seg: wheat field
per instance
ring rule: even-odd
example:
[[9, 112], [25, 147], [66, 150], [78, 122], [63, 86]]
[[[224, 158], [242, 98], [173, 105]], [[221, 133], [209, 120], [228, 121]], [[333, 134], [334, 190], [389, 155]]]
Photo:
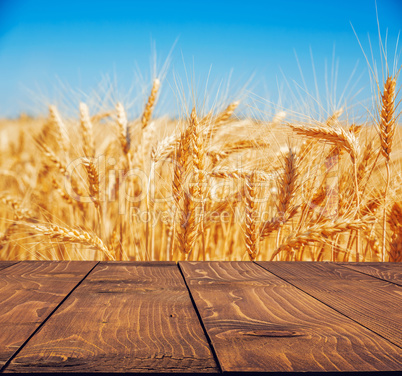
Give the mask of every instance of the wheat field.
[[0, 120], [0, 260], [261, 260], [314, 261], [402, 261], [402, 151], [397, 102], [397, 76], [390, 75], [378, 89], [377, 112], [371, 121], [359, 123], [350, 122], [346, 112], [339, 108], [322, 121], [311, 118], [298, 121], [288, 120], [286, 112], [279, 112], [269, 120], [243, 117], [236, 112], [239, 102], [228, 103], [218, 110], [191, 108], [179, 119], [152, 116], [162, 84], [157, 78], [150, 85], [141, 117], [129, 120], [125, 107], [120, 102], [102, 112], [91, 113], [86, 103], [77, 104], [77, 118], [64, 116], [52, 104], [46, 116], [34, 118], [22, 115], [18, 120]]

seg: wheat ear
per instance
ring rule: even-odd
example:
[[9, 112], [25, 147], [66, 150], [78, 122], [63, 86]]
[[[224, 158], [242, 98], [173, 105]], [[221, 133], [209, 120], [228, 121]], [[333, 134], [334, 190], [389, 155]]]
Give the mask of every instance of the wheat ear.
[[392, 149], [392, 145], [395, 129], [396, 120], [394, 115], [395, 107], [395, 99], [396, 77], [389, 76], [384, 85], [384, 90], [381, 96], [381, 108], [379, 124], [381, 147], [381, 152], [385, 159], [387, 172], [386, 181], [386, 186], [384, 194], [383, 224], [383, 236], [381, 261], [386, 261], [384, 260], [386, 249], [385, 251], [386, 243], [386, 222], [387, 197], [390, 180], [390, 156]]
[[322, 223], [312, 226], [305, 230], [294, 233], [283, 239], [282, 243], [274, 252], [271, 257], [271, 262], [275, 257], [276, 255], [283, 251], [286, 251], [290, 249], [306, 245], [311, 242], [323, 242], [325, 239], [344, 232], [353, 231], [357, 231], [361, 229], [366, 229], [368, 224], [370, 223], [371, 218], [361, 218], [363, 219], [341, 220], [334, 222]]
[[166, 159], [173, 154], [174, 154], [180, 141], [180, 136], [179, 136], [175, 134], [166, 137], [157, 143], [152, 149], [151, 154], [151, 158], [155, 163], [159, 161], [160, 160], [164, 160]]
[[357, 169], [356, 162], [360, 152], [360, 147], [355, 133], [349, 130], [345, 130], [339, 126], [334, 126], [320, 125], [312, 127], [308, 127], [304, 125], [289, 124], [295, 133], [305, 136], [323, 140], [328, 142], [345, 150], [350, 156], [353, 164], [355, 185], [355, 191], [357, 206], [358, 209], [360, 202], [359, 196], [359, 191], [357, 179]]
[[[190, 118], [189, 126], [182, 134], [176, 159], [175, 178], [174, 187], [176, 190], [176, 201], [178, 205], [180, 226], [178, 228], [176, 234], [178, 242], [179, 248], [183, 256], [188, 257], [194, 246], [198, 233], [197, 207], [201, 196], [201, 184], [191, 184], [189, 188], [189, 192], [185, 192], [184, 185], [184, 177], [190, 171], [196, 171], [198, 179], [203, 179], [203, 169], [198, 169], [198, 167], [203, 167], [203, 152], [200, 139], [199, 125], [196, 114], [195, 109], [193, 109]], [[180, 206], [180, 198], [182, 202]]]
[[66, 128], [57, 109], [58, 108], [54, 105], [50, 105], [49, 108], [49, 115], [50, 121], [57, 130], [58, 138], [58, 140], [62, 148], [66, 153], [68, 150], [69, 141], [68, 141]]
[[31, 211], [27, 209], [22, 207], [20, 200], [19, 200], [12, 196], [6, 194], [0, 193], [0, 202], [1, 202], [6, 205], [13, 209], [14, 213], [15, 219], [18, 220], [28, 219], [33, 217], [33, 213], [31, 213]]
[[[195, 205], [195, 216], [196, 214], [195, 230], [197, 234], [201, 234], [201, 245], [203, 261], [206, 257], [205, 242], [204, 223], [205, 207], [205, 146], [202, 132], [195, 108], [192, 109], [190, 117], [192, 125], [192, 136], [191, 134], [193, 153], [192, 152], [194, 171], [196, 180], [196, 184], [192, 187], [194, 199], [196, 200]], [[199, 216], [197, 219], [197, 211]]]
[[50, 225], [37, 225], [31, 226], [34, 230], [41, 234], [41, 235], [48, 236], [52, 239], [62, 242], [72, 243], [76, 243], [88, 246], [102, 252], [105, 256], [112, 260], [114, 260], [113, 254], [100, 238], [95, 234], [91, 234], [85, 231], [69, 228], [65, 226], [60, 226], [54, 225], [48, 224]]
[[70, 205], [72, 205], [73, 206], [76, 201], [73, 200], [71, 196], [66, 193], [60, 186], [56, 179], [54, 177], [52, 180], [52, 184], [54, 188], [58, 193], [63, 200]]
[[223, 159], [227, 158], [231, 154], [240, 152], [245, 150], [257, 148], [267, 148], [271, 145], [264, 140], [240, 140], [238, 141], [229, 143], [222, 146], [211, 148], [207, 151], [207, 155], [210, 156], [215, 165]]
[[89, 191], [91, 198], [97, 208], [100, 204], [99, 197], [99, 176], [98, 171], [95, 165], [91, 159], [87, 158], [83, 158], [82, 161], [83, 164], [87, 173], [88, 179]]
[[67, 167], [53, 151], [44, 143], [40, 142], [40, 140], [36, 139], [37, 144], [38, 146], [41, 150], [44, 156], [46, 157], [45, 163], [47, 166], [50, 161], [52, 165], [57, 168], [60, 172], [61, 173], [66, 176], [67, 174]]
[[310, 127], [300, 124], [288, 124], [296, 134], [313, 138], [320, 140], [324, 140], [334, 145], [342, 147], [346, 151], [348, 152], [352, 159], [356, 159], [359, 153], [360, 149], [356, 136], [351, 132], [345, 130], [339, 126], [332, 127], [320, 125]]
[[290, 148], [285, 159], [284, 172], [280, 179], [279, 184], [279, 198], [278, 211], [281, 216], [285, 217], [288, 211], [294, 196], [296, 188], [296, 181], [298, 174], [298, 163], [296, 155]]
[[275, 113], [271, 121], [271, 125], [274, 126], [278, 125], [278, 124], [282, 123], [282, 121], [286, 118], [286, 114], [287, 115], [285, 111], [278, 111], [280, 112]]
[[230, 103], [226, 109], [217, 115], [214, 121], [215, 125], [219, 125], [224, 122], [228, 120], [232, 115], [237, 107], [238, 107], [240, 103], [239, 101], [235, 101], [235, 102]]
[[279, 202], [277, 206], [278, 215], [269, 221], [264, 222], [261, 228], [261, 240], [266, 237], [267, 237], [274, 231], [279, 230], [281, 226], [296, 214], [298, 208], [293, 205], [293, 198], [298, 187], [297, 184], [298, 172], [300, 159], [296, 156], [295, 152], [290, 149], [289, 150], [285, 157], [283, 174], [278, 178], [278, 196]]
[[390, 159], [390, 155], [392, 150], [392, 146], [396, 123], [394, 115], [395, 107], [395, 99], [396, 77], [388, 77], [384, 85], [384, 90], [381, 96], [381, 108], [379, 125], [381, 146], [381, 153], [388, 162]]
[[146, 128], [151, 118], [158, 91], [160, 86], [160, 81], [159, 79], [155, 79], [153, 83], [152, 89], [144, 110], [141, 121], [142, 125], [142, 129]]
[[54, 167], [56, 167], [59, 171], [65, 178], [70, 179], [72, 188], [77, 195], [83, 197], [84, 195], [77, 181], [74, 176], [70, 176], [67, 170], [67, 167], [60, 159], [46, 144], [42, 143], [37, 139], [36, 141], [38, 146], [41, 150], [43, 154], [46, 158], [44, 162], [47, 167], [50, 161]]
[[197, 116], [195, 108], [194, 108], [191, 113], [192, 132], [191, 136], [192, 150], [192, 156], [195, 175], [196, 179], [196, 183], [193, 188], [194, 190], [193, 194], [199, 203], [201, 208], [203, 207], [204, 188], [205, 176], [205, 149], [199, 122]]
[[123, 106], [119, 101], [116, 106], [117, 118], [118, 134], [118, 138], [122, 148], [123, 152], [126, 154], [129, 152], [130, 148], [130, 133], [128, 127], [128, 123], [126, 113]]
[[236, 101], [229, 104], [226, 109], [217, 115], [216, 115], [214, 119], [210, 120], [208, 116], [204, 119], [202, 123], [204, 124], [204, 121], [208, 121], [209, 123], [204, 132], [205, 134], [205, 139], [209, 139], [215, 135], [218, 130], [221, 126], [223, 124], [227, 121], [228, 121], [240, 103], [239, 101]]
[[107, 111], [105, 112], [99, 113], [92, 116], [91, 117], [91, 122], [93, 123], [98, 122], [103, 119], [104, 119], [113, 115], [113, 112], [111, 111]]
[[327, 118], [326, 122], [325, 122], [327, 126], [332, 126], [338, 119], [342, 114], [343, 113], [343, 109], [341, 108], [333, 112], [333, 114]]
[[392, 232], [390, 244], [389, 261], [392, 262], [402, 262], [402, 202], [395, 201], [391, 209], [390, 213], [388, 217], [388, 223]]
[[89, 113], [88, 106], [84, 103], [81, 102], [79, 106], [80, 114], [80, 121], [81, 129], [83, 140], [83, 148], [85, 156], [89, 157], [93, 157], [94, 155], [93, 133], [93, 129], [92, 124]]
[[245, 226], [245, 237], [246, 249], [248, 254], [251, 261], [254, 261], [258, 253], [259, 233], [259, 225], [258, 212], [256, 200], [257, 196], [256, 179], [256, 175], [257, 174], [253, 173], [245, 180], [246, 190], [245, 200], [246, 202], [245, 209], [246, 207]]

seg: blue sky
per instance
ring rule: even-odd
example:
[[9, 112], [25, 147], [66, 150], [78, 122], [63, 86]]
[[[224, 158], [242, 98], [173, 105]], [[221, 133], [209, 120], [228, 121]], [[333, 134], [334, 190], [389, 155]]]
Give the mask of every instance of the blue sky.
[[[257, 97], [285, 105], [302, 97], [305, 89], [299, 69], [300, 64], [309, 94], [315, 95], [312, 54], [321, 101], [325, 102], [325, 75], [334, 101], [342, 102], [346, 97], [349, 106], [370, 96], [370, 84], [366, 60], [352, 29], [352, 24], [365, 50], [369, 52], [368, 34], [378, 51], [378, 32], [374, 0], [302, 1], [243, 1], [142, 1], [104, 0], [90, 1], [0, 0], [0, 116], [15, 116], [22, 111], [30, 113], [45, 111], [47, 103], [54, 102], [73, 106], [94, 89], [101, 93], [105, 84], [105, 75], [114, 83], [113, 99], [135, 104], [136, 99], [155, 74], [152, 62], [156, 53], [156, 70], [159, 74], [164, 61], [173, 47], [169, 69], [164, 82], [164, 98], [161, 104], [161, 111], [176, 111], [177, 77], [182, 80], [185, 87], [194, 86], [199, 97], [203, 97], [209, 76], [207, 93], [213, 98], [214, 89], [231, 79], [227, 99], [237, 96], [244, 84]], [[388, 44], [392, 57], [402, 22], [402, 0], [377, 0], [379, 20], [383, 34], [388, 29]], [[345, 97], [340, 97], [357, 63], [358, 67], [352, 82], [357, 85], [348, 85]], [[189, 80], [194, 79], [194, 84], [187, 84], [186, 71]], [[331, 67], [337, 67], [337, 79]], [[289, 85], [295, 96], [288, 93]], [[301, 86], [297, 95], [297, 85]]]

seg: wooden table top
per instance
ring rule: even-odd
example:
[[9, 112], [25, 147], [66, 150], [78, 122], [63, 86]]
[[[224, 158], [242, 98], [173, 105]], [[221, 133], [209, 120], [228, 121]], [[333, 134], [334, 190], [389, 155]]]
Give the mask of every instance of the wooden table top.
[[80, 373], [217, 373], [250, 374], [256, 372], [291, 375], [303, 372], [318, 374], [350, 373], [354, 375], [386, 372], [402, 374], [402, 264], [390, 263], [237, 262], [110, 262], [0, 261], [0, 373], [42, 373], [59, 372], [75, 374]]

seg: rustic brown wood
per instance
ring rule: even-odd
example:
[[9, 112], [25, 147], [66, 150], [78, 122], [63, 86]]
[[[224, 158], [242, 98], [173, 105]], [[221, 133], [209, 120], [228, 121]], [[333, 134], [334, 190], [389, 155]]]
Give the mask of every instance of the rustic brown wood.
[[402, 350], [359, 324], [330, 308], [252, 262], [181, 262], [180, 265], [216, 354], [223, 371], [258, 372], [287, 372], [312, 371], [316, 372], [335, 371], [380, 371], [401, 370]]
[[374, 263], [365, 263], [337, 263], [350, 269], [381, 279], [385, 280], [389, 282], [397, 284], [402, 286], [402, 263], [382, 263], [378, 262]]
[[0, 261], [0, 271], [17, 263], [16, 261]]
[[82, 279], [96, 263], [92, 262], [36, 262], [24, 261], [3, 269], [0, 273], [0, 368], [1, 368], [57, 306], [65, 297]]
[[398, 346], [402, 348], [402, 287], [331, 263], [291, 262], [257, 262], [263, 267], [331, 307], [384, 337]]
[[214, 358], [195, 311], [189, 294], [177, 265], [173, 263], [159, 263], [123, 262], [121, 263], [101, 263], [69, 297], [7, 367], [6, 372], [57, 372], [61, 370], [73, 372], [218, 372]]

